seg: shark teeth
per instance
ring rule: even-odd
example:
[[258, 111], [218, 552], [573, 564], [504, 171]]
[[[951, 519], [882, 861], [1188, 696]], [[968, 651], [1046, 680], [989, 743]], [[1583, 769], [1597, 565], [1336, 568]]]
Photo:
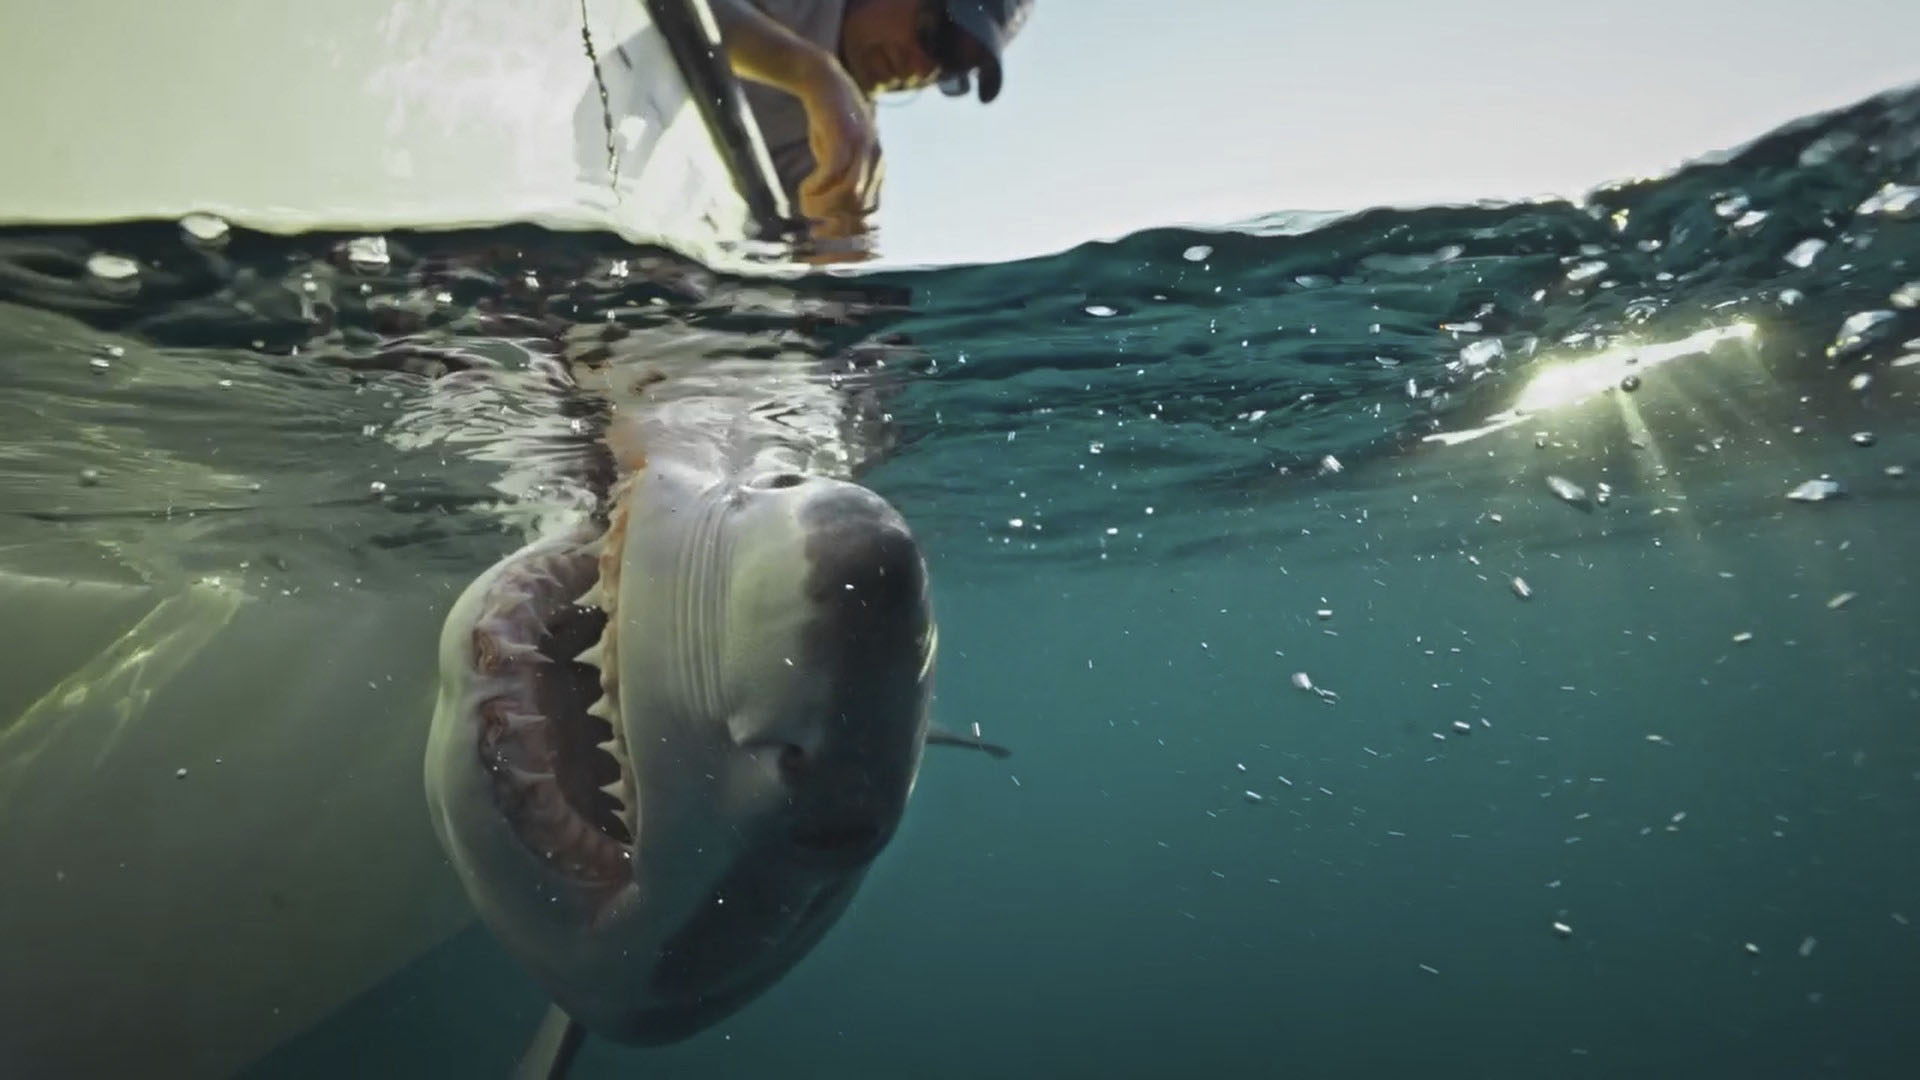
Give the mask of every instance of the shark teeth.
[[505, 764], [504, 769], [509, 778], [517, 785], [521, 787], [528, 787], [541, 784], [551, 784], [555, 782], [555, 774], [549, 770], [528, 770], [512, 764]]
[[517, 737], [525, 734], [528, 730], [544, 723], [544, 717], [539, 714], [515, 711], [511, 711], [501, 714], [510, 732]]
[[529, 642], [511, 639], [500, 639], [495, 647], [499, 655], [505, 659], [514, 662], [528, 662], [543, 663], [547, 659], [536, 646]]
[[495, 609], [495, 617], [511, 623], [527, 621], [537, 615], [536, 601], [532, 592], [517, 586], [501, 589], [497, 596], [498, 605]]
[[[569, 677], [552, 684], [543, 681], [566, 654], [543, 651], [581, 627], [582, 608], [610, 606], [617, 595], [618, 554], [578, 533], [529, 546], [506, 561], [488, 582], [469, 631], [470, 703], [481, 767], [488, 773], [495, 805], [526, 850], [545, 858], [565, 874], [598, 887], [614, 887], [629, 879], [634, 859], [631, 841], [637, 819], [637, 781], [617, 722], [618, 700], [612, 689], [617, 661], [610, 615], [600, 641], [580, 651], [579, 661], [600, 668], [591, 681]], [[598, 690], [587, 712], [613, 729], [599, 749], [610, 757], [615, 769], [577, 756], [586, 747], [565, 743], [555, 711], [578, 708], [578, 697], [557, 703], [547, 691], [554, 686]], [[615, 779], [600, 789], [612, 802], [579, 799], [578, 781], [611, 773]], [[602, 587], [592, 580], [610, 570], [617, 576]], [[580, 595], [571, 612], [568, 597]]]

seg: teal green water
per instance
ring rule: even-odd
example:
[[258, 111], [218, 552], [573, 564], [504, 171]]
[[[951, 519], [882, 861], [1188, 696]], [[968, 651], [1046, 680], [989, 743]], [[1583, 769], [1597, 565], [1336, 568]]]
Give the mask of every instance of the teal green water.
[[[1282, 216], [1236, 231], [1157, 230], [1031, 262], [765, 285], [723, 279], [657, 254], [644, 264], [609, 239], [522, 231], [389, 237], [390, 264], [354, 266], [332, 237], [233, 236], [218, 254], [183, 246], [175, 223], [0, 232], [0, 556], [14, 572], [51, 573], [82, 546], [159, 576], [225, 574], [259, 591], [443, 605], [579, 467], [582, 437], [540, 373], [566, 326], [594, 320], [694, 332], [692, 352], [824, 362], [850, 398], [845, 430], [928, 546], [943, 629], [938, 715], [1014, 747], [1010, 761], [930, 759], [907, 821], [846, 918], [790, 978], [741, 1014], [685, 1044], [646, 1052], [590, 1042], [575, 1076], [978, 1076], [1907, 1077], [1920, 1053], [1920, 585], [1912, 558], [1920, 432], [1920, 90], [1804, 121], [1660, 179], [1594, 192], [1585, 202], [1373, 211], [1332, 221]], [[503, 1075], [545, 1003], [481, 930], [468, 927], [246, 1068], [249, 1078]], [[139, 292], [115, 296], [82, 268], [101, 249], [138, 259]], [[1817, 502], [1786, 495], [1824, 476], [1846, 494]], [[38, 821], [14, 816], [6, 829], [26, 852]], [[222, 978], [211, 968], [181, 975], [183, 995]], [[1550, 476], [1580, 485], [1584, 498], [1555, 498]]]

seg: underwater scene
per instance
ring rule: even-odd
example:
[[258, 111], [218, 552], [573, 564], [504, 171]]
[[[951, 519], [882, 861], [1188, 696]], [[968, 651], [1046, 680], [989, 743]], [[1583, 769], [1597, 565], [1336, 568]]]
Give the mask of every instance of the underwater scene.
[[[0, 229], [0, 958], [0, 1073], [10, 1077], [507, 1077], [554, 1001], [512, 905], [572, 903], [559, 884], [505, 896], [488, 854], [510, 825], [570, 883], [619, 877], [675, 806], [656, 794], [697, 771], [729, 798], [764, 799], [746, 765], [650, 749], [690, 735], [586, 710], [603, 691], [619, 712], [692, 661], [644, 629], [681, 561], [730, 558], [736, 593], [789, 569], [771, 536], [817, 508], [680, 555], [644, 541], [686, 523], [634, 493], [633, 475], [705, 468], [702, 437], [774, 460], [752, 499], [811, 498], [837, 516], [811, 566], [863, 551], [860, 601], [819, 600], [873, 649], [833, 657], [834, 692], [925, 694], [929, 742], [889, 750], [898, 799], [869, 818], [810, 816], [789, 837], [852, 885], [806, 885], [804, 913], [775, 894], [801, 870], [726, 879], [736, 915], [686, 915], [667, 951], [702, 942], [655, 975], [730, 1004], [644, 1046], [588, 1036], [572, 1077], [1912, 1077], [1920, 1056], [1920, 582], [1920, 127], [1920, 86], [1798, 121], [1673, 171], [1564, 200], [1271, 216], [1226, 229], [1163, 228], [998, 265], [756, 277], [597, 233], [534, 228], [267, 235], [211, 217]], [[507, 818], [467, 816], [488, 780], [442, 728], [463, 721], [553, 763], [496, 768]], [[461, 695], [503, 679], [575, 719], [537, 735]], [[745, 841], [718, 819], [688, 819], [683, 863]], [[688, 585], [679, 627], [744, 611]]]

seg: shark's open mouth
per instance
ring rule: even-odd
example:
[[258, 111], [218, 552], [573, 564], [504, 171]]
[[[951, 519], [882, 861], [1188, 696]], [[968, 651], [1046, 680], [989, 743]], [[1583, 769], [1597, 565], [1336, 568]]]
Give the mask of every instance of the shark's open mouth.
[[619, 545], [624, 529], [623, 501], [615, 497], [607, 530], [598, 536], [590, 529], [555, 543], [531, 548], [503, 566], [484, 595], [472, 631], [472, 658], [478, 683], [487, 690], [476, 706], [477, 753], [489, 776], [498, 809], [525, 847], [563, 873], [585, 884], [613, 887], [630, 881], [636, 799], [625, 737], [613, 721], [617, 674], [611, 608], [616, 591]]

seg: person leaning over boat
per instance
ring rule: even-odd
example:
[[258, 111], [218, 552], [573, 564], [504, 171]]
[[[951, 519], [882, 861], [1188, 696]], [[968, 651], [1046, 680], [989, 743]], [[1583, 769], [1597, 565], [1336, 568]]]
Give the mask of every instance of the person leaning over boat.
[[[745, 95], [783, 187], [799, 214], [810, 221], [814, 238], [855, 236], [876, 208], [883, 170], [872, 100], [880, 93], [918, 90], [937, 83], [950, 97], [968, 94], [976, 76], [979, 101], [991, 102], [1002, 90], [1002, 52], [1027, 19], [1035, 0], [709, 0], [732, 71], [743, 80]], [[603, 116], [598, 87], [590, 88], [576, 113], [577, 153], [583, 167], [603, 167], [607, 156], [605, 123], [659, 111], [661, 90], [625, 59], [630, 51], [625, 44], [600, 64], [607, 99]]]

